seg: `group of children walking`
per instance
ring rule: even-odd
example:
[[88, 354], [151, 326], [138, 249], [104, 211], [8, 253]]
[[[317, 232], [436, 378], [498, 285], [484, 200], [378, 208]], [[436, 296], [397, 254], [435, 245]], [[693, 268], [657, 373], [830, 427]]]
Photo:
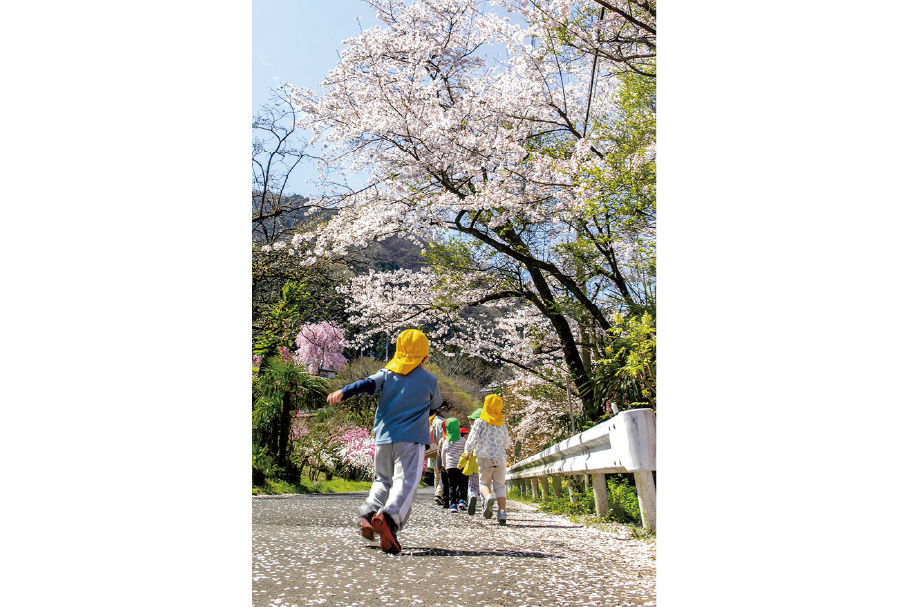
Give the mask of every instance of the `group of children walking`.
[[493, 510], [498, 504], [497, 521], [500, 525], [506, 524], [506, 493], [505, 484], [506, 462], [506, 449], [510, 443], [508, 432], [502, 418], [502, 398], [493, 394], [486, 397], [483, 407], [476, 410], [468, 416], [470, 427], [461, 427], [460, 421], [454, 417], [448, 417], [449, 409], [444, 401], [431, 422], [430, 448], [438, 444], [438, 451], [435, 461], [435, 503], [455, 513], [466, 511], [468, 515], [475, 515], [478, 502], [486, 519], [491, 518]]
[[486, 397], [483, 407], [469, 415], [471, 428], [461, 428], [459, 420], [448, 416], [449, 407], [442, 399], [437, 379], [422, 367], [429, 360], [428, 339], [420, 330], [408, 329], [399, 334], [394, 358], [380, 371], [328, 395], [327, 402], [333, 405], [358, 394], [380, 394], [374, 422], [376, 478], [367, 497], [359, 508], [358, 519], [361, 535], [370, 540], [378, 538], [382, 550], [388, 553], [400, 552], [401, 546], [396, 533], [406, 524], [421, 477], [427, 446], [437, 446], [436, 465], [436, 502], [456, 514], [462, 508], [470, 515], [474, 515], [479, 501], [485, 518], [491, 519], [494, 507], [498, 506], [497, 523], [506, 524], [506, 449], [510, 443], [508, 432], [503, 422], [501, 397], [493, 394]]

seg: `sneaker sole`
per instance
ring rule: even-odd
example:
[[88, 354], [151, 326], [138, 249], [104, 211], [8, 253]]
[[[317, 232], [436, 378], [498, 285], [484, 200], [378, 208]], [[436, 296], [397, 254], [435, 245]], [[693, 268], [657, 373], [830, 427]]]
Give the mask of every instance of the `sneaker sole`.
[[367, 520], [360, 516], [359, 521], [361, 529], [360, 530], [361, 535], [366, 539], [372, 541], [377, 541], [375, 530]]
[[396, 553], [401, 551], [400, 545], [392, 533], [386, 521], [383, 513], [379, 513], [373, 516], [371, 523], [374, 530], [378, 533], [380, 541], [380, 546], [383, 551], [389, 553]]
[[487, 499], [483, 514], [484, 518], [488, 519], [492, 518], [493, 511], [494, 505], [494, 501], [490, 499]]
[[476, 511], [476, 507], [477, 499], [474, 495], [474, 497], [471, 497], [469, 503], [467, 511], [470, 516], [474, 515]]

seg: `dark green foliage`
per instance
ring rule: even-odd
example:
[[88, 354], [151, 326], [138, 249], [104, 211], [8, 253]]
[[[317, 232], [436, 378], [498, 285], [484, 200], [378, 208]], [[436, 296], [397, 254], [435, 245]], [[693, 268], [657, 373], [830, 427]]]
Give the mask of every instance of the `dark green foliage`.
[[592, 372], [594, 378], [595, 396], [602, 401], [615, 401], [620, 411], [643, 407], [656, 409], [656, 333], [655, 320], [649, 312], [645, 312], [640, 316], [621, 317], [618, 313], [614, 316], [615, 328], [611, 330], [611, 341], [605, 349], [605, 357], [597, 361]]
[[262, 474], [288, 479], [291, 483], [298, 481], [300, 470], [291, 460], [289, 446], [292, 416], [300, 409], [314, 409], [324, 404], [328, 391], [324, 380], [310, 375], [286, 358], [272, 357], [263, 362], [253, 389], [254, 404], [252, 412], [254, 457], [262, 457], [263, 464], [267, 461], [264, 456], [275, 457], [274, 468], [259, 468]]
[[281, 298], [274, 306], [264, 311], [260, 320], [262, 328], [254, 342], [253, 353], [263, 358], [272, 357], [278, 355], [282, 347], [294, 350], [294, 341], [301, 324], [303, 308], [310, 296], [303, 282], [287, 280], [281, 290]]
[[257, 449], [255, 444], [253, 447], [252, 470], [252, 479], [253, 485], [264, 486], [267, 477], [274, 476], [275, 468], [274, 458], [267, 453], [267, 449], [265, 446]]
[[607, 488], [609, 496], [610, 510], [607, 520], [613, 520], [620, 523], [641, 525], [640, 507], [635, 487], [625, 478], [618, 478], [611, 476], [607, 476]]

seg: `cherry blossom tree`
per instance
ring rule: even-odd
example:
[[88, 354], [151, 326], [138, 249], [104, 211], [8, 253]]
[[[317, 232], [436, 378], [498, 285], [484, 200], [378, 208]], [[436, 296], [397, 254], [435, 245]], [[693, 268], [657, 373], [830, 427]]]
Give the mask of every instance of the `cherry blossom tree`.
[[[572, 429], [571, 416], [580, 414], [581, 401], [574, 395], [569, 396], [564, 386], [543, 380], [536, 374], [521, 372], [515, 379], [506, 383], [505, 390], [507, 397], [503, 411], [506, 418], [509, 422], [509, 428], [514, 444], [521, 443], [521, 453], [528, 455], [539, 451], [551, 442], [569, 437]], [[552, 376], [558, 373], [559, 369], [551, 369]]]
[[[457, 310], [482, 305], [507, 311], [511, 319], [490, 330], [491, 338], [511, 343], [523, 355], [559, 354], [587, 411], [594, 416], [602, 407], [592, 397], [590, 351], [609, 334], [613, 311], [635, 312], [651, 304], [655, 206], [654, 183], [655, 137], [645, 129], [633, 139], [624, 136], [622, 106], [634, 77], [649, 78], [655, 73], [655, 4], [565, 0], [504, 0], [497, 3], [521, 15], [523, 24], [481, 9], [474, 0], [366, 0], [384, 23], [349, 40], [337, 66], [325, 77], [323, 94], [296, 87], [288, 88], [299, 111], [299, 126], [314, 131], [313, 145], [320, 145], [322, 205], [336, 212], [321, 229], [309, 234], [305, 264], [336, 256], [398, 234], [423, 242], [434, 263], [433, 276], [374, 275], [369, 279], [376, 294], [385, 294], [385, 308], [370, 304], [356, 281], [350, 286], [363, 320], [372, 315], [372, 324], [393, 332], [395, 319], [432, 320], [440, 332], [469, 349], [472, 340]], [[367, 176], [364, 185], [352, 185], [337, 176], [344, 173]], [[507, 49], [505, 60], [494, 56], [494, 44]]]
[[596, 0], [581, 2], [570, 0], [547, 1], [543, 0], [493, 0], [493, 4], [497, 4], [519, 14], [529, 23], [538, 25], [542, 44], [548, 44], [553, 51], [560, 45], [600, 58], [609, 63], [613, 69], [625, 69], [651, 78], [656, 76], [653, 61], [656, 56], [656, 2], [629, 0], [620, 1]]
[[343, 328], [332, 322], [325, 321], [317, 323], [308, 323], [302, 326], [295, 340], [297, 347], [294, 357], [295, 362], [308, 367], [310, 374], [317, 375], [323, 370], [331, 370], [336, 371], [348, 361], [342, 354], [344, 348], [349, 345], [345, 338]]

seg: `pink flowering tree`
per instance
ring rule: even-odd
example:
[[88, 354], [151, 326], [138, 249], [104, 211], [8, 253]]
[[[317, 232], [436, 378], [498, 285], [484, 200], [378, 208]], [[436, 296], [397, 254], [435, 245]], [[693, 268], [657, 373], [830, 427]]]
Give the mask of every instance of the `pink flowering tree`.
[[367, 429], [352, 426], [340, 435], [333, 438], [329, 441], [329, 445], [336, 445], [341, 464], [345, 469], [343, 473], [352, 480], [370, 480], [374, 474], [375, 468], [374, 462], [375, 456], [375, 441]]
[[321, 370], [338, 370], [348, 361], [341, 353], [348, 343], [345, 339], [343, 328], [334, 323], [325, 321], [318, 323], [309, 323], [302, 326], [295, 340], [297, 348], [293, 358], [297, 363], [306, 366], [311, 374], [318, 375]]

